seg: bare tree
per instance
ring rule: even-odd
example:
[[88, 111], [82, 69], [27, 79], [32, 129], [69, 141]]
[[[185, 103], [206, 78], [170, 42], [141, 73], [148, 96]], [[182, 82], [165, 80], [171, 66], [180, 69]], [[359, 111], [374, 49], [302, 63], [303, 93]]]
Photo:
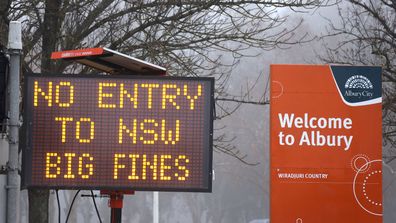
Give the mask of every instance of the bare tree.
[[8, 35], [7, 37], [8, 29], [8, 22], [9, 24], [8, 17], [8, 13], [11, 1], [7, 0], [5, 0], [0, 2], [0, 50], [2, 50], [5, 48], [7, 41]]
[[339, 6], [338, 10], [341, 23], [337, 24], [329, 20], [330, 24], [330, 33], [327, 37], [331, 36], [343, 40], [334, 46], [327, 45], [327, 54], [322, 58], [325, 62], [345, 64], [382, 65], [383, 69], [383, 142], [391, 146], [385, 148], [391, 148], [384, 151], [384, 157], [385, 161], [390, 162], [396, 158], [396, 2], [393, 0], [349, 0], [345, 3]]
[[[5, 20], [21, 20], [23, 25], [24, 56], [23, 69], [28, 72], [57, 73], [66, 72], [70, 73], [93, 72], [88, 68], [62, 61], [51, 61], [49, 57], [52, 51], [106, 46], [148, 61], [167, 67], [171, 76], [216, 76], [216, 102], [218, 119], [232, 114], [242, 103], [267, 104], [264, 98], [254, 99], [249, 97], [250, 88], [245, 89], [240, 95], [232, 95], [226, 91], [231, 71], [242, 56], [256, 56], [247, 54], [251, 47], [269, 50], [284, 45], [288, 45], [308, 41], [305, 35], [294, 36], [299, 24], [287, 29], [284, 25], [288, 17], [277, 14], [278, 8], [289, 8], [295, 11], [302, 11], [337, 2], [337, 0], [212, 0], [205, 1], [189, 0], [32, 0], [1, 0], [0, 10], [5, 10]], [[30, 222], [47, 222], [48, 191], [30, 190]], [[215, 143], [215, 150], [231, 155], [243, 161], [243, 154], [232, 145], [226, 134], [218, 134]], [[3, 24], [0, 19], [0, 29]]]

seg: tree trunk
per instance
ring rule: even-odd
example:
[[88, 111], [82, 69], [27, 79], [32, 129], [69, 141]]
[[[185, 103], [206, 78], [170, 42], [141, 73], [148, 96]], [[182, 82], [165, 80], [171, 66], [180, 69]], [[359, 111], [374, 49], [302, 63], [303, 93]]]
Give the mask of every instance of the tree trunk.
[[48, 221], [48, 210], [49, 190], [47, 189], [30, 189], [29, 192], [29, 222], [32, 223], [47, 223]]
[[8, 38], [8, 22], [9, 24], [8, 17], [8, 12], [11, 1], [12, 0], [1, 0], [0, 3], [0, 51], [4, 49], [6, 47]]
[[[60, 17], [60, 11], [62, 3], [62, 0], [45, 0], [45, 11], [43, 25], [42, 45], [41, 66], [41, 72], [46, 73], [55, 72], [55, 67], [53, 63], [50, 58], [51, 53], [56, 50], [56, 46], [58, 41], [61, 26]], [[48, 215], [49, 193], [49, 189], [29, 189], [29, 222], [34, 223], [47, 223], [49, 218]]]
[[56, 51], [56, 47], [59, 40], [59, 36], [61, 27], [61, 14], [60, 9], [61, 11], [62, 0], [45, 0], [45, 11], [43, 25], [42, 45], [41, 66], [41, 72], [44, 73], [55, 72], [55, 63], [52, 62], [50, 58], [52, 52]]

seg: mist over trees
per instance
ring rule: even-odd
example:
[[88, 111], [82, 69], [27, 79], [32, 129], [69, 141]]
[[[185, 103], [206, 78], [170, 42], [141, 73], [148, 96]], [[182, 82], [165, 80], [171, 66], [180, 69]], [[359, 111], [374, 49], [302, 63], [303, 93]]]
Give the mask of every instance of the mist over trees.
[[[242, 56], [249, 56], [247, 49], [254, 48], [269, 50], [285, 45], [297, 44], [309, 40], [303, 35], [296, 37], [295, 32], [301, 23], [291, 27], [284, 27], [288, 16], [281, 16], [276, 12], [280, 8], [289, 8], [296, 11], [302, 11], [334, 3], [330, 0], [306, 0], [238, 1], [220, 0], [199, 1], [191, 0], [166, 0], [162, 1], [150, 0], [99, 0], [2, 0], [0, 4], [1, 17], [0, 22], [1, 35], [0, 40], [1, 46], [5, 45], [7, 25], [10, 20], [18, 20], [22, 22], [23, 30], [23, 72], [62, 73], [89, 73], [93, 71], [88, 68], [62, 61], [50, 61], [50, 54], [54, 51], [92, 47], [108, 47], [153, 63], [166, 67], [172, 76], [214, 76], [216, 80], [216, 119], [222, 119], [234, 113], [239, 107], [241, 103], [266, 104], [265, 97], [251, 98], [249, 93], [252, 87], [245, 88], [238, 95], [227, 92], [231, 71]], [[31, 190], [29, 198], [30, 222], [47, 222], [48, 190]], [[244, 162], [244, 153], [232, 144], [232, 138], [227, 137], [226, 128], [220, 128], [215, 137], [214, 147], [215, 151], [230, 155]]]
[[[328, 18], [328, 32], [324, 39], [326, 52], [321, 56], [321, 60], [327, 63], [332, 63], [356, 65], [367, 65], [382, 66], [383, 70], [382, 81], [383, 100], [382, 104], [383, 114], [383, 127], [382, 131], [383, 137], [383, 195], [384, 211], [383, 209], [384, 222], [395, 222], [396, 216], [394, 210], [396, 203], [393, 197], [396, 189], [394, 172], [396, 155], [396, 47], [396, 2], [393, 0], [347, 0], [338, 6], [339, 21]], [[329, 39], [336, 39], [335, 43], [327, 43]]]
[[[276, 10], [280, 8], [294, 8], [298, 10], [306, 10], [330, 4], [336, 2], [329, 0], [306, 0], [248, 1], [221, 1], [217, 0], [205, 1], [183, 1], [169, 0], [165, 1], [89, 0], [51, 0], [39, 1], [9, 0], [0, 2], [0, 9], [4, 9], [4, 15], [0, 21], [0, 27], [4, 27], [8, 20], [21, 20], [23, 25], [24, 59], [23, 68], [25, 72], [60, 73], [81, 73], [93, 72], [89, 68], [80, 66], [63, 61], [50, 61], [50, 54], [55, 51], [91, 47], [100, 47], [105, 46], [167, 68], [171, 76], [213, 76], [217, 79], [216, 84], [217, 118], [220, 119], [231, 114], [235, 107], [227, 108], [222, 102], [247, 102], [265, 104], [262, 100], [248, 100], [246, 92], [236, 95], [230, 95], [226, 90], [229, 78], [230, 71], [238, 62], [242, 56], [254, 56], [247, 53], [246, 49], [255, 48], [270, 50], [280, 46], [296, 44], [309, 40], [303, 35], [295, 38], [295, 32], [300, 23], [292, 27], [283, 26], [288, 16], [280, 16]], [[216, 149], [235, 155], [227, 146], [223, 146], [219, 143]], [[231, 59], [223, 60], [224, 56]], [[222, 138], [216, 140], [221, 143]]]
[[[108, 47], [144, 60], [166, 67], [171, 76], [216, 76], [216, 109], [217, 123], [215, 139], [215, 158], [220, 163], [214, 164], [221, 174], [218, 186], [225, 189], [210, 196], [191, 194], [172, 196], [165, 193], [164, 198], [171, 200], [171, 205], [162, 204], [161, 208], [168, 214], [160, 220], [175, 220], [179, 214], [172, 206], [185, 207], [180, 209], [191, 214], [185, 217], [185, 221], [198, 222], [223, 222], [233, 218], [235, 222], [248, 221], [248, 216], [254, 215], [248, 211], [237, 220], [231, 212], [250, 202], [255, 202], [253, 195], [247, 195], [243, 201], [227, 196], [242, 188], [253, 190], [268, 190], [261, 187], [262, 182], [254, 182], [255, 177], [261, 180], [262, 174], [256, 170], [252, 171], [249, 166], [239, 166], [234, 168], [245, 168], [250, 175], [239, 175], [226, 165], [236, 158], [249, 164], [264, 161], [246, 158], [245, 147], [257, 149], [257, 154], [262, 152], [253, 141], [257, 137], [262, 137], [262, 129], [252, 130], [259, 125], [263, 125], [263, 121], [258, 121], [250, 129], [248, 138], [253, 142], [249, 145], [235, 143], [228, 131], [238, 131], [246, 120], [240, 117], [247, 114], [247, 109], [240, 107], [242, 103], [249, 105], [257, 104], [263, 105], [268, 103], [267, 97], [253, 93], [254, 81], [239, 91], [229, 90], [233, 80], [230, 75], [240, 63], [241, 58], [256, 57], [259, 51], [268, 51], [280, 47], [284, 48], [311, 41], [310, 37], [305, 35], [300, 26], [302, 21], [295, 21], [293, 26], [289, 25], [288, 15], [278, 13], [278, 9], [286, 9], [293, 13], [312, 10], [320, 6], [330, 5], [338, 1], [298, 0], [251, 1], [237, 0], [233, 1], [153, 0], [0, 0], [0, 49], [6, 44], [7, 23], [11, 20], [21, 20], [23, 27], [24, 50], [23, 67], [24, 72], [63, 73], [93, 73], [91, 69], [63, 61], [51, 61], [49, 56], [52, 51], [92, 47]], [[329, 18], [327, 37], [337, 39], [333, 44], [325, 45], [326, 50], [320, 59], [327, 63], [362, 65], [383, 65], [383, 120], [384, 160], [390, 164], [396, 157], [396, 16], [396, 3], [392, 0], [345, 0], [338, 8], [339, 15], [337, 19]], [[47, 210], [49, 194], [47, 190], [32, 190], [30, 198], [30, 222], [48, 222]], [[126, 202], [140, 214], [136, 221], [144, 222], [150, 213], [150, 207]], [[228, 185], [236, 178], [241, 178], [246, 181], [246, 185]], [[265, 108], [255, 112], [248, 110], [249, 116], [259, 117]], [[149, 195], [143, 193], [136, 198], [147, 202]], [[263, 206], [263, 200], [269, 198], [257, 198], [257, 207]], [[70, 196], [64, 195], [66, 204], [70, 204]], [[83, 217], [95, 219], [92, 212]], [[133, 213], [126, 211], [125, 215], [132, 217]], [[100, 208], [107, 209], [104, 201]], [[243, 82], [243, 77], [235, 79]], [[232, 157], [223, 156], [224, 152]], [[253, 54], [251, 48], [257, 49]], [[109, 218], [104, 214], [103, 219]], [[207, 206], [212, 209], [201, 208]], [[265, 216], [269, 215], [265, 209]]]
[[396, 61], [396, 2], [388, 0], [350, 0], [338, 7], [338, 12], [340, 16], [340, 22], [330, 22], [328, 37], [340, 37], [338, 43], [334, 46], [327, 46], [326, 50], [326, 54], [322, 56], [322, 60], [327, 63], [332, 63], [356, 65], [374, 65], [383, 67], [383, 139], [385, 147], [384, 154], [384, 161], [389, 163], [396, 159]]

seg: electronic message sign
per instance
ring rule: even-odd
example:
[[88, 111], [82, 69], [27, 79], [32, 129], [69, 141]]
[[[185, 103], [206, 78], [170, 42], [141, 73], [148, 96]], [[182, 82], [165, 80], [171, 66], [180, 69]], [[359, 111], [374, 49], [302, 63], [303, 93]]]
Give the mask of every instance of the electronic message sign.
[[141, 77], [137, 76], [119, 76], [33, 75], [25, 75], [24, 119], [23, 184], [27, 187], [38, 187], [68, 189], [123, 189], [173, 191], [198, 191], [211, 192], [213, 111], [213, 98], [214, 78]]
[[341, 223], [360, 222], [381, 223], [383, 206], [382, 201], [382, 138], [381, 67], [357, 66], [313, 65], [271, 65], [271, 132], [271, 162], [270, 166], [271, 176], [271, 196], [270, 200], [271, 210], [271, 223], [283, 223], [287, 222], [306, 223]]

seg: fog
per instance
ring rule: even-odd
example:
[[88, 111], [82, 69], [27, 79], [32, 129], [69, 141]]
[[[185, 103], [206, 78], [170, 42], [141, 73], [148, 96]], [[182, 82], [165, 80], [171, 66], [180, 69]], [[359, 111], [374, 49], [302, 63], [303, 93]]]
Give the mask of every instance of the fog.
[[[215, 134], [226, 133], [229, 138], [236, 137], [232, 142], [242, 153], [247, 155], [244, 159], [249, 165], [242, 162], [235, 158], [222, 153], [214, 152], [213, 161], [214, 176], [212, 193], [159, 192], [159, 222], [179, 223], [231, 223], [235, 222], [258, 223], [264, 223], [269, 217], [269, 105], [262, 105], [244, 104], [232, 115], [215, 122]], [[320, 40], [318, 38], [307, 43], [266, 51], [252, 48], [250, 54], [258, 56], [242, 58], [239, 64], [232, 71], [232, 78], [229, 86], [229, 91], [235, 94], [239, 94], [241, 90], [256, 85], [250, 93], [251, 99], [260, 99], [264, 94], [267, 98], [269, 68], [269, 64], [296, 64], [319, 63], [318, 56], [322, 53], [321, 48], [325, 40], [329, 45], [337, 39]], [[297, 14], [285, 9], [279, 13], [290, 14], [289, 23], [294, 25], [301, 17], [304, 21], [296, 35], [309, 34], [308, 39], [325, 33], [327, 21], [324, 17], [336, 20], [338, 12], [334, 6], [302, 14]], [[128, 195], [124, 196], [123, 222], [153, 222], [153, 193], [137, 191], [135, 195]], [[98, 222], [92, 199], [88, 197], [81, 197], [81, 194], [90, 194], [90, 191], [81, 191], [74, 204], [70, 215], [69, 222]], [[384, 176], [384, 222], [395, 222], [396, 214], [392, 210], [396, 204], [396, 200], [391, 198], [396, 189], [393, 170], [388, 169]], [[50, 207], [50, 222], [58, 222], [58, 215], [61, 214], [61, 222], [65, 222], [75, 191], [63, 191], [59, 191], [61, 211], [59, 214], [55, 192], [51, 190]], [[103, 222], [109, 222], [110, 216], [110, 211], [107, 198], [95, 198]], [[28, 204], [26, 191], [22, 191], [21, 202], [21, 222], [27, 222], [27, 216]], [[230, 102], [229, 106], [236, 106]]]

